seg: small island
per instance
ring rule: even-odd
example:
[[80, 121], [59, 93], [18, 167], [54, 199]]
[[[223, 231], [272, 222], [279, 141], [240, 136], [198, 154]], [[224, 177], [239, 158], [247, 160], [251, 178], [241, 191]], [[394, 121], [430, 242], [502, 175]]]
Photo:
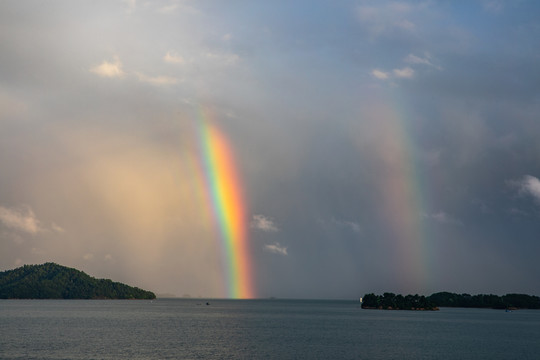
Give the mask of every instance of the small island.
[[458, 294], [447, 292], [441, 292], [435, 293], [429, 296], [411, 295], [398, 295], [386, 292], [382, 296], [371, 293], [363, 296], [361, 308], [366, 309], [397, 310], [439, 310], [439, 307], [485, 308], [500, 309], [540, 309], [540, 297], [523, 294], [507, 294], [503, 296], [479, 294], [478, 295], [462, 294]]
[[96, 279], [79, 270], [49, 262], [41, 265], [27, 265], [11, 270], [0, 272], [0, 299], [156, 299], [155, 293], [107, 279]]

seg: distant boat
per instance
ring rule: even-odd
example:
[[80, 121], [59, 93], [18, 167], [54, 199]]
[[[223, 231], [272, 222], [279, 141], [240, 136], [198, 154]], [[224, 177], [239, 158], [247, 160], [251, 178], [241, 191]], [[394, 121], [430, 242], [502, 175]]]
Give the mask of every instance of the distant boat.
[[361, 296], [359, 300], [360, 302], [361, 304], [363, 302], [363, 298]]

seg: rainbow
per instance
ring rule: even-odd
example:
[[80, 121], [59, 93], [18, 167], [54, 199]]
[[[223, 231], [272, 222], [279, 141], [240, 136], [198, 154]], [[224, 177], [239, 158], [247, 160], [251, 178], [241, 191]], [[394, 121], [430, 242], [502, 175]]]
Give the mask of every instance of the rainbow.
[[371, 100], [370, 124], [375, 128], [370, 129], [377, 138], [375, 149], [385, 175], [379, 179], [378, 184], [380, 195], [380, 218], [385, 219], [384, 237], [392, 240], [387, 251], [391, 264], [392, 281], [397, 281], [399, 285], [397, 290], [403, 292], [417, 292], [421, 293], [431, 290], [432, 280], [429, 269], [432, 269], [433, 246], [428, 239], [430, 229], [424, 216], [427, 207], [426, 181], [418, 162], [417, 148], [410, 127], [407, 108], [391, 95], [387, 95], [380, 98]]
[[242, 194], [242, 185], [235, 164], [233, 151], [225, 135], [211, 120], [208, 110], [199, 109], [198, 116], [198, 130], [199, 150], [201, 157], [204, 174], [205, 186], [216, 223], [219, 229], [220, 245], [222, 253], [224, 280], [228, 298], [254, 298], [255, 294], [252, 276], [253, 272], [247, 232], [245, 205]]

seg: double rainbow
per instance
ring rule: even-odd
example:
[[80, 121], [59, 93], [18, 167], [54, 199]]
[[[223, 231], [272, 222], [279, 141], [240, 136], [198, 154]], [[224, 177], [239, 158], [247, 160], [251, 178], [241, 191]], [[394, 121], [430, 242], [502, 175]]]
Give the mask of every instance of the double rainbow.
[[214, 125], [208, 112], [203, 109], [199, 109], [197, 126], [200, 150], [204, 172], [205, 185], [219, 232], [223, 263], [224, 280], [227, 293], [226, 296], [230, 298], [255, 298], [255, 293], [253, 283], [251, 257], [247, 233], [247, 223], [244, 200], [242, 194], [242, 185], [236, 167], [232, 148], [223, 132], [218, 127]]

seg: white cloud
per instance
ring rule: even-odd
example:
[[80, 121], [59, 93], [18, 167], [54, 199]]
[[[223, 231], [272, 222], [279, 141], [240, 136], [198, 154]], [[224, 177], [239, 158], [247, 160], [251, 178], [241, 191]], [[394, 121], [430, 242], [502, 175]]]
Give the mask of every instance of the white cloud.
[[150, 76], [140, 73], [136, 73], [136, 75], [139, 81], [159, 86], [168, 85], [173, 85], [179, 82], [178, 78], [163, 76], [156, 76], [154, 77]]
[[423, 214], [424, 217], [427, 218], [431, 219], [439, 223], [444, 224], [463, 225], [463, 223], [459, 220], [453, 217], [447, 213], [442, 211], [438, 211], [440, 212], [429, 214]]
[[271, 218], [265, 216], [263, 215], [257, 214], [252, 216], [251, 227], [260, 230], [267, 232], [275, 232], [279, 231], [279, 229]]
[[[195, 56], [191, 58], [186, 58], [178, 54], [171, 51], [168, 51], [163, 58], [164, 61], [171, 64], [186, 65], [196, 63], [200, 66], [201, 64], [213, 66], [232, 66], [236, 64], [241, 60], [240, 56], [234, 53], [209, 51], [202, 52]], [[231, 37], [230, 33], [224, 36], [224, 40], [229, 40]]]
[[396, 77], [401, 78], [412, 78], [414, 75], [414, 71], [413, 69], [409, 67], [406, 67], [402, 69], [394, 69], [393, 72]]
[[273, 244], [268, 244], [264, 246], [264, 250], [269, 252], [285, 256], [288, 255], [287, 248], [288, 247], [284, 247], [277, 242]]
[[[19, 208], [8, 208], [0, 205], [0, 224], [3, 224], [6, 228], [20, 232], [27, 233], [34, 235], [41, 232], [49, 232], [51, 231], [59, 233], [66, 232], [63, 228], [53, 222], [50, 227], [45, 226], [40, 220], [39, 221], [31, 208], [26, 206]], [[24, 242], [24, 239], [14, 232], [10, 234], [16, 243], [20, 243]]]
[[426, 58], [422, 58], [417, 56], [413, 54], [409, 54], [404, 60], [406, 62], [412, 64], [421, 64], [433, 66], [433, 65], [430, 60]]
[[36, 217], [34, 213], [31, 208], [27, 208], [19, 210], [15, 209], [11, 209], [1, 206], [0, 207], [0, 222], [4, 224], [6, 227], [17, 230], [32, 234], [35, 234], [43, 230], [39, 221]]
[[177, 64], [185, 64], [186, 62], [186, 60], [181, 56], [175, 53], [171, 53], [170, 51], [164, 56], [163, 60], [168, 63]]
[[123, 77], [125, 74], [122, 68], [122, 64], [117, 56], [115, 56], [113, 62], [104, 61], [103, 63], [90, 69], [90, 71], [100, 76], [105, 77], [115, 78], [119, 77]]
[[[389, 72], [379, 69], [374, 69], [371, 71], [371, 75], [378, 79], [383, 80], [388, 80], [393, 78], [410, 79], [415, 76], [415, 70], [408, 66], [401, 68], [396, 68]], [[424, 65], [432, 67], [439, 70], [443, 69], [440, 66], [436, 65], [431, 62], [431, 57], [426, 52], [425, 57], [420, 57], [413, 54], [409, 54], [402, 60], [405, 62], [412, 65]]]
[[529, 175], [525, 175], [521, 180], [513, 181], [512, 183], [518, 186], [520, 192], [524, 194], [530, 195], [538, 201], [540, 201], [540, 180], [536, 177]]
[[333, 218], [332, 221], [333, 223], [342, 227], [344, 227], [348, 228], [354, 232], [357, 233], [361, 233], [362, 230], [360, 224], [354, 221], [340, 220]]
[[389, 78], [389, 74], [386, 72], [376, 69], [375, 69], [371, 71], [371, 74], [375, 77], [382, 80], [385, 80]]
[[427, 53], [422, 57], [417, 56], [411, 53], [411, 54], [407, 55], [404, 60], [407, 63], [417, 65], [425, 65], [433, 67], [441, 71], [441, 67], [432, 63], [431, 58], [431, 56]]

